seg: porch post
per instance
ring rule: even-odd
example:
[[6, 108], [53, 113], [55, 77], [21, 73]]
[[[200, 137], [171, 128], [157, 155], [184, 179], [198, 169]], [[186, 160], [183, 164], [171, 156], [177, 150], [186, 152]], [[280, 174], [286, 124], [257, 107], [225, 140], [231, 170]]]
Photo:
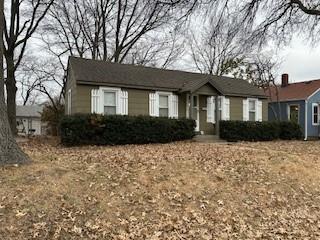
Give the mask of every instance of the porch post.
[[219, 108], [219, 97], [220, 96], [216, 95], [215, 100], [215, 120], [216, 118], [215, 131], [216, 134], [219, 138], [220, 132], [219, 132], [220, 130], [220, 122], [219, 122], [221, 118]]

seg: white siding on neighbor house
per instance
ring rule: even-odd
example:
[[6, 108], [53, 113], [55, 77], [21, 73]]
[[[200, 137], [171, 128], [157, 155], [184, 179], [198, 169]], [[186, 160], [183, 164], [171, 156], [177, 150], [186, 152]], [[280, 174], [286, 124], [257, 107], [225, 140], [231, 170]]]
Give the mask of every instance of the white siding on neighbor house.
[[[19, 122], [19, 125], [17, 126], [19, 135], [20, 134], [24, 134], [28, 135], [29, 134], [38, 135], [42, 135], [42, 126], [41, 119], [35, 118], [21, 118], [17, 117], [17, 122]], [[36, 131], [33, 133], [28, 131], [33, 129]]]

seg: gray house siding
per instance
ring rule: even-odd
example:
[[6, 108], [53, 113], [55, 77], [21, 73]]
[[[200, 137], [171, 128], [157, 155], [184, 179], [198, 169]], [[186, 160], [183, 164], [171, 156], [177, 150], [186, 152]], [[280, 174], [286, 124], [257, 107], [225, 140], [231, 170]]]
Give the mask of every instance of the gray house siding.
[[313, 125], [312, 107], [312, 104], [315, 103], [319, 104], [320, 102], [320, 91], [318, 91], [308, 99], [308, 117], [307, 121], [308, 125], [308, 136], [313, 137], [318, 137], [319, 135], [319, 125]]

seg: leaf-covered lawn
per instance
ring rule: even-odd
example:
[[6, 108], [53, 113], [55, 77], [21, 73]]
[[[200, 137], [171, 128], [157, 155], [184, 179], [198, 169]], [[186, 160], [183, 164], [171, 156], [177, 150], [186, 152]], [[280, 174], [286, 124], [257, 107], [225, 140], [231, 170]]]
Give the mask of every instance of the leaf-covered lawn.
[[234, 239], [320, 239], [320, 142], [288, 142], [221, 144], [204, 144], [187, 142], [159, 145], [101, 147], [65, 148], [49, 143], [35, 141], [30, 143], [21, 143], [22, 147], [34, 160], [32, 164], [26, 166], [1, 168], [0, 173], [0, 239]]

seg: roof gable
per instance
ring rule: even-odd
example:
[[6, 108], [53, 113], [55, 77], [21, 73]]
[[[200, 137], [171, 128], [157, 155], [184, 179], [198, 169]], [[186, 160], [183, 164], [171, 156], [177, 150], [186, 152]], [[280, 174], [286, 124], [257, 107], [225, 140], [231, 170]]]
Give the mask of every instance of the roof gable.
[[78, 84], [94, 84], [127, 87], [148, 89], [155, 90], [166, 90], [182, 92], [193, 91], [205, 84], [209, 83], [223, 95], [248, 96], [266, 97], [263, 91], [245, 81], [228, 77], [214, 76], [206, 74], [202, 74], [175, 70], [167, 70], [149, 67], [131, 65], [125, 64], [113, 63], [102, 61], [70, 57], [69, 62], [69, 67], [71, 66], [73, 75]]

